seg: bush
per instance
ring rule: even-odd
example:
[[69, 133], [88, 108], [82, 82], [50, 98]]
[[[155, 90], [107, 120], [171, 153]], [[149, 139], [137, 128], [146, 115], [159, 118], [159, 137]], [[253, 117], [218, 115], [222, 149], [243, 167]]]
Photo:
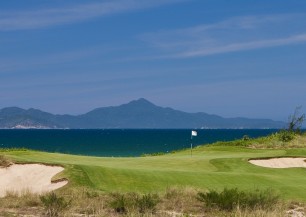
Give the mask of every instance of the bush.
[[275, 204], [279, 202], [279, 196], [270, 190], [269, 189], [264, 191], [256, 190], [252, 192], [239, 191], [237, 188], [231, 189], [224, 188], [224, 190], [220, 192], [214, 191], [216, 190], [211, 190], [207, 193], [199, 192], [197, 198], [199, 201], [204, 202], [207, 208], [215, 208], [227, 211], [231, 211], [238, 207], [245, 209], [252, 209], [256, 208], [265, 209], [272, 209]]
[[62, 197], [57, 196], [54, 192], [52, 192], [40, 197], [40, 199], [43, 204], [46, 211], [46, 215], [50, 217], [57, 217], [63, 210], [69, 206], [70, 202], [70, 201], [68, 202]]
[[136, 204], [140, 213], [152, 212], [156, 209], [155, 208], [159, 201], [158, 195], [156, 194], [146, 194], [141, 197], [138, 197], [136, 200]]
[[159, 201], [159, 199], [158, 195], [154, 194], [145, 194], [141, 196], [139, 194], [135, 193], [131, 193], [123, 194], [117, 193], [112, 195], [113, 199], [110, 203], [110, 207], [114, 209], [116, 212], [121, 213], [126, 213], [131, 211], [135, 211], [141, 213], [154, 212], [155, 208]]
[[249, 141], [250, 139], [250, 137], [248, 135], [244, 135], [242, 139], [244, 141]]
[[253, 209], [256, 208], [270, 210], [278, 203], [280, 198], [279, 195], [270, 189], [262, 190], [257, 189], [256, 191], [250, 192], [245, 193], [243, 200], [243, 201], [240, 202], [240, 206], [243, 208], [249, 208]]
[[0, 155], [0, 167], [5, 168], [9, 167], [11, 164], [12, 166], [12, 162], [5, 157], [6, 156]]
[[233, 189], [229, 189], [225, 188], [222, 192], [219, 193], [215, 190], [210, 190], [209, 192], [205, 193], [199, 192], [198, 195], [198, 200], [205, 203], [205, 205], [209, 208], [218, 208], [222, 210], [232, 211], [238, 204], [240, 200], [241, 194], [238, 190], [237, 188]]
[[145, 157], [156, 156], [166, 155], [166, 153], [164, 152], [154, 152], [156, 153], [146, 154], [142, 154], [141, 157]]
[[284, 142], [288, 142], [294, 139], [295, 137], [295, 133], [292, 131], [283, 130], [277, 133], [278, 140]]
[[125, 213], [127, 209], [127, 199], [126, 199], [124, 194], [121, 194], [117, 193], [119, 194], [114, 194], [112, 195], [113, 199], [110, 203], [110, 207], [114, 209], [116, 212], [121, 213]]

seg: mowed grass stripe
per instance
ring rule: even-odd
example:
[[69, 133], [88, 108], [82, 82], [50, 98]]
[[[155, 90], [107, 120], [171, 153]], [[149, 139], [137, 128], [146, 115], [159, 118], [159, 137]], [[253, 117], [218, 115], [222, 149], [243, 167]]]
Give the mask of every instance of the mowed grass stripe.
[[222, 189], [225, 187], [237, 187], [244, 190], [259, 188], [272, 188], [280, 192], [283, 197], [287, 199], [298, 199], [306, 201], [306, 169], [302, 168], [280, 169], [275, 169], [265, 168], [253, 165], [248, 162], [248, 158], [258, 158], [288, 156], [306, 156], [306, 148], [292, 149], [253, 149], [241, 147], [223, 146], [210, 146], [208, 147], [199, 147], [194, 149], [192, 158], [189, 150], [161, 156], [149, 157], [123, 158], [112, 158], [80, 156], [32, 151], [17, 151], [3, 152], [2, 154], [6, 155], [19, 162], [36, 162], [61, 165], [66, 168], [64, 172], [56, 176], [55, 178], [65, 177], [69, 179], [69, 185], [64, 189], [75, 188], [89, 188], [109, 192], [119, 191], [124, 192], [134, 191], [142, 193], [147, 192], [158, 192], [165, 191], [168, 187], [179, 186], [185, 187], [188, 186], [201, 189]]

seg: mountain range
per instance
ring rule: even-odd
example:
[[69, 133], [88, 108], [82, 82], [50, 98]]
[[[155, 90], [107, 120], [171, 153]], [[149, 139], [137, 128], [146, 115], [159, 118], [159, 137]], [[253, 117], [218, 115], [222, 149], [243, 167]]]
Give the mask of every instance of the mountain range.
[[154, 104], [145, 99], [141, 98], [119, 106], [114, 106], [98, 108], [81, 115], [56, 115], [36, 109], [24, 109], [16, 107], [8, 107], [0, 110], [0, 128], [5, 129], [29, 129], [33, 128], [38, 129], [171, 129], [190, 128], [194, 129], [198, 128], [207, 129], [270, 129], [272, 128], [277, 129], [285, 127], [285, 123], [280, 121], [275, 121], [268, 119], [231, 118], [224, 118], [220, 116], [208, 114], [203, 112], [193, 113], [189, 113], [169, 108], [161, 107]]

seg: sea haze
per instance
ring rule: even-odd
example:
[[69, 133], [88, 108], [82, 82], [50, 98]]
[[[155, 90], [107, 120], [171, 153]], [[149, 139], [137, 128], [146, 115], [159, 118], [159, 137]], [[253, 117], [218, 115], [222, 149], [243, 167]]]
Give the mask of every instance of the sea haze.
[[245, 134], [252, 138], [269, 135], [277, 130], [260, 129], [246, 130], [221, 129], [207, 130], [197, 130], [198, 135], [191, 140], [191, 130], [184, 129], [170, 130], [138, 130], [134, 129], [120, 130], [113, 129], [111, 130], [54, 130], [16, 130], [8, 129], [6, 130], [0, 130], [0, 148], [25, 148], [50, 152], [57, 152], [81, 155], [102, 156], [139, 156], [143, 154], [162, 152], [168, 153], [175, 150], [190, 148], [191, 141], [194, 146], [211, 143], [218, 141], [227, 141], [242, 138]]

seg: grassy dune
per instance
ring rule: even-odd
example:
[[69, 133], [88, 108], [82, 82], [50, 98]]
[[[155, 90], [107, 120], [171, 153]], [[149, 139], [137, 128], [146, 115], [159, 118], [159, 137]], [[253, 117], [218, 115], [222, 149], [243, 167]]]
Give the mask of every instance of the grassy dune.
[[190, 150], [186, 150], [167, 155], [147, 157], [125, 158], [113, 158], [80, 156], [23, 150], [0, 151], [0, 155], [4, 155], [17, 162], [36, 162], [50, 164], [56, 164], [64, 166], [66, 170], [53, 179], [62, 178], [69, 178], [69, 184], [59, 191], [77, 188], [86, 188], [106, 192], [112, 192], [116, 191], [125, 192], [136, 192], [143, 193], [154, 192], [158, 193], [165, 192], [167, 188], [175, 186], [190, 187], [203, 190], [208, 189], [213, 189], [220, 190], [225, 187], [232, 188], [236, 187], [243, 190], [251, 190], [257, 188], [263, 189], [270, 188], [275, 189], [284, 199], [306, 201], [306, 168], [273, 169], [265, 168], [253, 165], [248, 162], [248, 159], [253, 158], [277, 157], [286, 156], [306, 156], [305, 136], [299, 136], [292, 141], [287, 143], [277, 142], [277, 139], [272, 136], [264, 138], [246, 141], [241, 140], [232, 142], [222, 143], [218, 143], [214, 145], [197, 147], [193, 151], [193, 157], [190, 156]]

